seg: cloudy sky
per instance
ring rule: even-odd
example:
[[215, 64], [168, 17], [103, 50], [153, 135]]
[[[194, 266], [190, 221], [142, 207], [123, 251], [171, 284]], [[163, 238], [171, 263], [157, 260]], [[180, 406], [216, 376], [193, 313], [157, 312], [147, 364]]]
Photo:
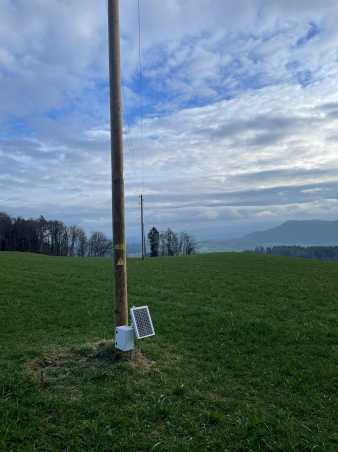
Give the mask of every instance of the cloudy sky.
[[[121, 12], [125, 133], [125, 158], [127, 229], [130, 241], [138, 237], [139, 193], [144, 192], [146, 205], [146, 226], [170, 227], [194, 233], [197, 238], [227, 238], [280, 223], [289, 219], [338, 219], [338, 3], [333, 0], [141, 0], [142, 81], [139, 68], [137, 0], [121, 0]], [[107, 9], [105, 0], [0, 0], [0, 210], [16, 216], [44, 216], [81, 225], [88, 231], [101, 230], [110, 235], [111, 219], [107, 45]]]

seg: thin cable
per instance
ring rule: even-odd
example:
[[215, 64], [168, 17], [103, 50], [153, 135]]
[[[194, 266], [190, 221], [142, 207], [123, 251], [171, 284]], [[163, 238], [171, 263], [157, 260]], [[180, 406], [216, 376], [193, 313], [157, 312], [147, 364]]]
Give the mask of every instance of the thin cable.
[[139, 85], [140, 107], [140, 112], [139, 110], [140, 118], [140, 141], [142, 148], [141, 153], [142, 151], [142, 164], [141, 168], [142, 178], [142, 194], [144, 191], [144, 149], [143, 145], [144, 143], [144, 139], [143, 106], [143, 75], [142, 52], [142, 33], [141, 10], [141, 2], [142, 1], [138, 0], [138, 36], [139, 70]]
[[[144, 175], [145, 169], [144, 141], [144, 121], [143, 88], [143, 73], [142, 50], [142, 31], [141, 8], [141, 0], [138, 0], [138, 37], [139, 69], [139, 85], [140, 107], [140, 138], [142, 157], [141, 169], [142, 181], [142, 189], [141, 194], [144, 200], [145, 183], [145, 179]], [[142, 220], [142, 230], [144, 231], [144, 235], [142, 238], [142, 245], [145, 249], [144, 251], [146, 254], [146, 238], [144, 218], [144, 206], [142, 206], [142, 213], [143, 211]]]

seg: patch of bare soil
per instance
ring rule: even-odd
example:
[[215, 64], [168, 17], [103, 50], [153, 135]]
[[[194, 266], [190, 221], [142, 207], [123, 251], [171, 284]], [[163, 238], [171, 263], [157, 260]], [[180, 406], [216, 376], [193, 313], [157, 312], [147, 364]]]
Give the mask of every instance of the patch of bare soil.
[[84, 346], [67, 350], [54, 351], [46, 353], [39, 358], [32, 360], [25, 365], [34, 379], [40, 384], [41, 388], [60, 390], [70, 389], [76, 399], [76, 394], [80, 385], [84, 382], [99, 380], [108, 377], [112, 377], [112, 373], [117, 363], [125, 363], [132, 368], [147, 371], [153, 368], [155, 363], [144, 355], [140, 350], [124, 353], [115, 350], [111, 341], [103, 341], [93, 344], [87, 344]]

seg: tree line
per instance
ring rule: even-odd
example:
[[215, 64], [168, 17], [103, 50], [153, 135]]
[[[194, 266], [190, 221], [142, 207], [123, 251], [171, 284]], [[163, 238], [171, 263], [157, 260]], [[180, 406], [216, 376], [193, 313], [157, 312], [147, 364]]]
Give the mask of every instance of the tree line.
[[[95, 230], [89, 237], [81, 227], [74, 225], [67, 226], [62, 221], [54, 220], [48, 220], [41, 216], [37, 219], [30, 218], [26, 219], [21, 217], [13, 218], [4, 212], [0, 212], [0, 251], [15, 251], [39, 253], [56, 256], [74, 256], [83, 257], [87, 256], [94, 257], [104, 256], [112, 254], [112, 241], [106, 237], [104, 233]], [[179, 234], [170, 229], [160, 232], [154, 227], [148, 233], [149, 254], [151, 257], [164, 256], [190, 255], [196, 253], [198, 245], [194, 238], [185, 232]]]
[[334, 261], [338, 261], [338, 246], [310, 246], [306, 247], [300, 246], [275, 246], [273, 247], [257, 247], [255, 250], [256, 253], [263, 254], [279, 256], [300, 257], [309, 259], [330, 260]]
[[104, 256], [111, 252], [111, 241], [103, 233], [98, 231], [94, 232], [88, 237], [85, 232], [81, 227], [75, 225], [67, 226], [61, 221], [50, 221], [41, 216], [37, 219], [25, 219], [20, 217], [14, 218], [0, 211], [0, 251], [13, 251], [32, 252], [58, 256]]
[[195, 254], [197, 250], [198, 245], [194, 238], [185, 232], [177, 233], [169, 228], [165, 231], [160, 232], [154, 227], [148, 232], [148, 240], [150, 251], [150, 257], [168, 256], [189, 255]]

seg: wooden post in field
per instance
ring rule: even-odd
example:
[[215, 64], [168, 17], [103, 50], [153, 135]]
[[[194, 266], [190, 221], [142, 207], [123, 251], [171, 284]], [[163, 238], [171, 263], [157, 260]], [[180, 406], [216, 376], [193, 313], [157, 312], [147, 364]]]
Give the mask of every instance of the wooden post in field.
[[111, 143], [112, 184], [113, 249], [114, 258], [115, 287], [115, 326], [128, 325], [128, 319], [127, 276], [126, 259], [125, 228], [124, 209], [124, 189], [123, 166], [123, 137], [122, 114], [121, 80], [120, 57], [120, 38], [119, 15], [119, 0], [108, 0], [109, 56], [110, 90], [110, 109]]
[[144, 226], [144, 220], [143, 201], [143, 196], [141, 193], [140, 197], [141, 209], [141, 236], [142, 246], [141, 245], [142, 252], [142, 260], [146, 259], [145, 258], [145, 245]]

